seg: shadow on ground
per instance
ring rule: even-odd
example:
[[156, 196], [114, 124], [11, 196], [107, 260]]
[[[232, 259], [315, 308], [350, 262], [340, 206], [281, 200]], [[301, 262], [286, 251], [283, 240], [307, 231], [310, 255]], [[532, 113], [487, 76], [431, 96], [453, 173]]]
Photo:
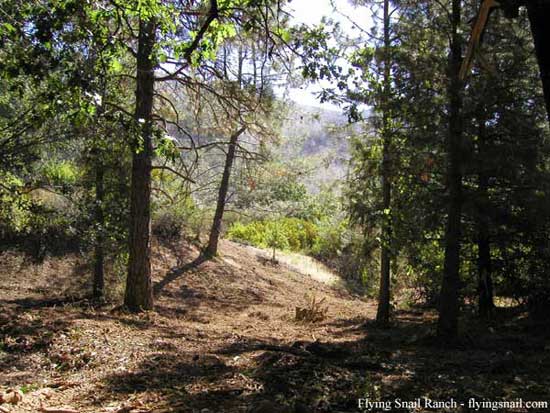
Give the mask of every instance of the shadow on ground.
[[[342, 330], [363, 331], [361, 338], [352, 341], [327, 343], [308, 341], [285, 343], [272, 340], [265, 341], [242, 338], [211, 349], [209, 354], [196, 354], [168, 351], [160, 353], [133, 372], [110, 376], [106, 384], [112, 392], [128, 396], [136, 392], [156, 391], [164, 393], [166, 404], [179, 412], [199, 412], [203, 409], [213, 412], [245, 412], [264, 401], [288, 406], [287, 412], [357, 412], [357, 398], [367, 397], [373, 400], [411, 400], [421, 397], [444, 401], [453, 397], [460, 401], [470, 398], [496, 400], [521, 397], [525, 400], [549, 400], [548, 379], [545, 373], [550, 366], [550, 356], [547, 352], [541, 359], [545, 339], [526, 336], [520, 340], [510, 340], [503, 325], [500, 333], [483, 332], [484, 326], [471, 326], [471, 334], [475, 334], [479, 340], [468, 339], [467, 346], [459, 343], [452, 349], [435, 346], [432, 334], [434, 323], [421, 312], [400, 312], [392, 329], [381, 329], [363, 320], [338, 320], [330, 326]], [[303, 410], [293, 410], [296, 403]], [[458, 411], [467, 412], [466, 408], [459, 407]]]
[[74, 317], [69, 315], [62, 319], [56, 316], [45, 317], [43, 312], [39, 313], [35, 310], [52, 310], [52, 314], [57, 307], [74, 303], [74, 299], [48, 299], [23, 298], [10, 300], [0, 300], [0, 307], [2, 311], [0, 315], [0, 371], [7, 374], [0, 374], [0, 385], [11, 385], [22, 382], [34, 380], [36, 372], [31, 367], [34, 362], [33, 355], [47, 352], [53, 342], [58, 335], [70, 328], [74, 321]]
[[154, 294], [157, 296], [161, 294], [165, 288], [171, 283], [179, 279], [186, 273], [193, 270], [198, 268], [202, 264], [209, 260], [200, 254], [196, 259], [186, 264], [173, 268], [165, 274], [163, 278], [154, 285]]

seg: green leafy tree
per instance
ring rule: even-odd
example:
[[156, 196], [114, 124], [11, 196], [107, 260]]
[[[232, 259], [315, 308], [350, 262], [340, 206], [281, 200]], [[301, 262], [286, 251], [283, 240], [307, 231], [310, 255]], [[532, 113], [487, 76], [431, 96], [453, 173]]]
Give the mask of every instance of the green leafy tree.
[[268, 248], [272, 249], [272, 261], [275, 262], [276, 260], [276, 249], [282, 250], [288, 248], [289, 244], [289, 241], [283, 230], [281, 223], [277, 221], [272, 221], [267, 224], [266, 228], [265, 237], [265, 241]]

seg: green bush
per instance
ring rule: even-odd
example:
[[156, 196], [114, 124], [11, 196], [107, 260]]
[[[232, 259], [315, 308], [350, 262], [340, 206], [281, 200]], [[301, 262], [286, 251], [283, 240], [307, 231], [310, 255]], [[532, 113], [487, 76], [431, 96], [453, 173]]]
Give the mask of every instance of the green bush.
[[336, 219], [328, 219], [321, 221], [318, 225], [318, 235], [315, 239], [315, 241], [311, 248], [311, 253], [315, 256], [322, 260], [329, 260], [338, 257], [342, 252], [343, 248], [346, 243], [346, 234], [348, 227], [348, 222], [344, 219], [334, 218]]
[[160, 213], [156, 215], [152, 221], [152, 233], [158, 238], [162, 240], [171, 241], [178, 239], [181, 236], [183, 225], [182, 219], [175, 214], [170, 211], [165, 210]]
[[154, 234], [161, 240], [174, 240], [182, 236], [187, 240], [191, 242], [200, 241], [203, 237], [209, 231], [212, 224], [212, 212], [207, 208], [202, 208], [198, 207], [190, 193], [186, 187], [182, 187], [181, 182], [178, 177], [168, 172], [156, 169], [152, 174], [154, 186], [157, 190], [153, 192], [152, 201], [152, 229]]
[[30, 208], [31, 202], [29, 196], [20, 192], [23, 186], [23, 182], [16, 176], [8, 172], [0, 172], [0, 181], [3, 185], [0, 185], [0, 238], [6, 238], [21, 233], [28, 226], [31, 216]]
[[234, 223], [229, 229], [227, 233], [227, 238], [237, 241], [263, 248], [267, 247], [268, 245], [266, 241], [266, 223], [263, 221], [254, 221], [248, 224], [244, 224], [239, 222]]
[[29, 224], [29, 234], [26, 238], [26, 242], [31, 244], [33, 255], [36, 259], [41, 260], [48, 254], [57, 255], [62, 255], [68, 252], [75, 252], [79, 250], [81, 246], [81, 238], [79, 232], [75, 226], [75, 217], [70, 214], [65, 214], [61, 211], [53, 211], [47, 208], [36, 206], [33, 210], [32, 218]]
[[408, 259], [408, 267], [406, 271], [408, 275], [403, 281], [404, 287], [413, 289], [417, 292], [422, 300], [429, 305], [434, 305], [437, 303], [442, 279], [444, 258], [444, 249], [438, 239], [434, 239], [423, 243], [417, 243], [413, 246], [409, 246], [406, 251], [406, 255]]
[[[318, 232], [315, 224], [298, 218], [280, 218], [282, 219], [263, 221], [253, 221], [247, 224], [236, 222], [232, 224], [227, 233], [227, 238], [248, 244], [263, 248], [272, 247], [274, 242], [282, 245], [275, 248], [296, 251], [308, 251], [315, 244]], [[275, 242], [274, 237], [280, 241]], [[283, 243], [282, 239], [286, 240]]]
[[350, 227], [348, 220], [339, 214], [331, 219], [325, 219], [316, 224], [310, 221], [297, 218], [283, 218], [275, 220], [253, 221], [249, 223], [236, 222], [231, 225], [226, 235], [229, 239], [262, 248], [271, 248], [294, 251], [310, 255], [323, 262], [342, 276], [358, 292], [371, 292], [375, 295], [375, 290], [378, 280], [378, 268], [372, 256], [377, 244], [374, 239], [366, 243], [363, 234]]
[[311, 222], [297, 218], [284, 218], [284, 219], [271, 222], [277, 222], [281, 227], [281, 229], [288, 241], [289, 249], [295, 251], [308, 251], [313, 246], [316, 241], [318, 231], [316, 225]]
[[276, 221], [271, 221], [266, 225], [265, 234], [265, 241], [268, 247], [273, 250], [272, 260], [275, 260], [275, 253], [277, 249], [282, 250], [289, 249], [290, 245], [285, 229], [280, 222]]
[[74, 185], [79, 178], [80, 173], [77, 166], [68, 161], [57, 161], [51, 160], [42, 165], [42, 172], [49, 185], [55, 186], [59, 186], [63, 188], [68, 188]]

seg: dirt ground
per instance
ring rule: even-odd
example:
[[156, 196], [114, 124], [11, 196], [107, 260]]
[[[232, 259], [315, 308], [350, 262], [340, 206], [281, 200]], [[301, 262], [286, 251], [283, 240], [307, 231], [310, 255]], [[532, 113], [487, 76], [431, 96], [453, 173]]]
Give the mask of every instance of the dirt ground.
[[[359, 412], [358, 399], [393, 402], [391, 411], [474, 411], [466, 405], [447, 409], [417, 405], [399, 410], [394, 400], [413, 401], [422, 396], [435, 401], [517, 401], [550, 401], [550, 350], [548, 329], [532, 325], [515, 309], [502, 309], [488, 325], [467, 319], [463, 342], [449, 350], [433, 343], [434, 313], [427, 310], [397, 311], [392, 329], [379, 329], [370, 321], [376, 312], [374, 303], [349, 293], [342, 287], [331, 287], [283, 267], [276, 267], [246, 248], [224, 240], [221, 257], [212, 261], [192, 263], [198, 251], [181, 245], [155, 246], [153, 266], [157, 299], [155, 311], [136, 315], [128, 314], [111, 305], [96, 307], [74, 297], [88, 271], [76, 257], [49, 258], [40, 264], [33, 264], [19, 254], [4, 252], [0, 257], [0, 392], [5, 399], [0, 412], [195, 412], [199, 413], [238, 412], [270, 413], [339, 412]], [[313, 323], [295, 321], [296, 307], [307, 308], [313, 296], [327, 310], [323, 320]], [[546, 411], [522, 407], [499, 410], [503, 411]], [[369, 411], [383, 411], [381, 404]]]

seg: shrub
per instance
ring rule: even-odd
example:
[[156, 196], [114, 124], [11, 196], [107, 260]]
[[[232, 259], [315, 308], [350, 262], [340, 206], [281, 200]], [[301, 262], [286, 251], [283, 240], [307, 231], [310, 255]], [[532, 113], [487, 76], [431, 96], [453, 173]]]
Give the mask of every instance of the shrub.
[[273, 250], [272, 260], [275, 261], [275, 255], [276, 249], [284, 250], [289, 248], [290, 244], [287, 236], [283, 227], [280, 222], [276, 221], [272, 221], [267, 224], [265, 230], [265, 242], [267, 246]]
[[318, 226], [318, 236], [315, 237], [315, 241], [311, 248], [311, 253], [318, 258], [324, 261], [333, 259], [341, 255], [343, 248], [346, 243], [346, 239], [348, 224], [347, 220], [337, 217], [333, 219], [327, 219], [320, 222]]
[[177, 239], [181, 236], [183, 223], [180, 217], [177, 216], [169, 211], [163, 211], [156, 216], [152, 223], [152, 232], [159, 240], [168, 241], [172, 241]]
[[326, 299], [322, 298], [318, 300], [314, 295], [306, 295], [305, 299], [307, 303], [305, 307], [295, 307], [295, 321], [307, 323], [315, 323], [323, 321], [326, 317], [328, 312], [328, 307], [325, 303]]
[[283, 218], [279, 219], [264, 221], [253, 221], [247, 224], [236, 222], [231, 225], [226, 235], [227, 238], [248, 244], [263, 248], [272, 247], [273, 244], [281, 244], [275, 248], [282, 249], [288, 249], [294, 251], [308, 251], [315, 244], [318, 232], [315, 224], [298, 218]]
[[42, 165], [42, 172], [49, 185], [58, 186], [65, 189], [74, 185], [79, 178], [79, 170], [74, 164], [68, 161], [57, 161], [51, 160]]
[[316, 241], [317, 233], [317, 226], [311, 222], [302, 219], [294, 218], [283, 218], [283, 219], [271, 222], [277, 222], [282, 228], [282, 230], [288, 240], [289, 249], [295, 251], [305, 251], [310, 249]]
[[20, 193], [23, 183], [18, 177], [8, 172], [4, 173], [0, 173], [0, 182], [3, 182], [0, 186], [0, 238], [3, 239], [12, 237], [23, 231], [27, 226], [31, 217], [30, 209], [31, 201], [28, 196]]
[[267, 243], [265, 239], [266, 224], [262, 221], [254, 221], [246, 225], [240, 222], [234, 223], [229, 229], [227, 233], [227, 238], [234, 240], [259, 247], [267, 247]]
[[152, 218], [154, 234], [159, 238], [172, 239], [182, 236], [189, 242], [201, 241], [203, 235], [208, 233], [212, 224], [212, 213], [210, 209], [200, 207], [196, 204], [187, 187], [181, 185], [181, 179], [173, 174], [164, 172], [163, 170], [155, 169], [152, 175], [155, 190], [152, 197], [153, 205], [153, 214]]
[[444, 250], [441, 246], [438, 240], [434, 240], [422, 243], [418, 243], [414, 246], [410, 245], [404, 254], [408, 260], [408, 267], [406, 270], [407, 276], [404, 280], [403, 287], [415, 290], [423, 302], [428, 305], [434, 305], [437, 303], [442, 279], [444, 255]]

